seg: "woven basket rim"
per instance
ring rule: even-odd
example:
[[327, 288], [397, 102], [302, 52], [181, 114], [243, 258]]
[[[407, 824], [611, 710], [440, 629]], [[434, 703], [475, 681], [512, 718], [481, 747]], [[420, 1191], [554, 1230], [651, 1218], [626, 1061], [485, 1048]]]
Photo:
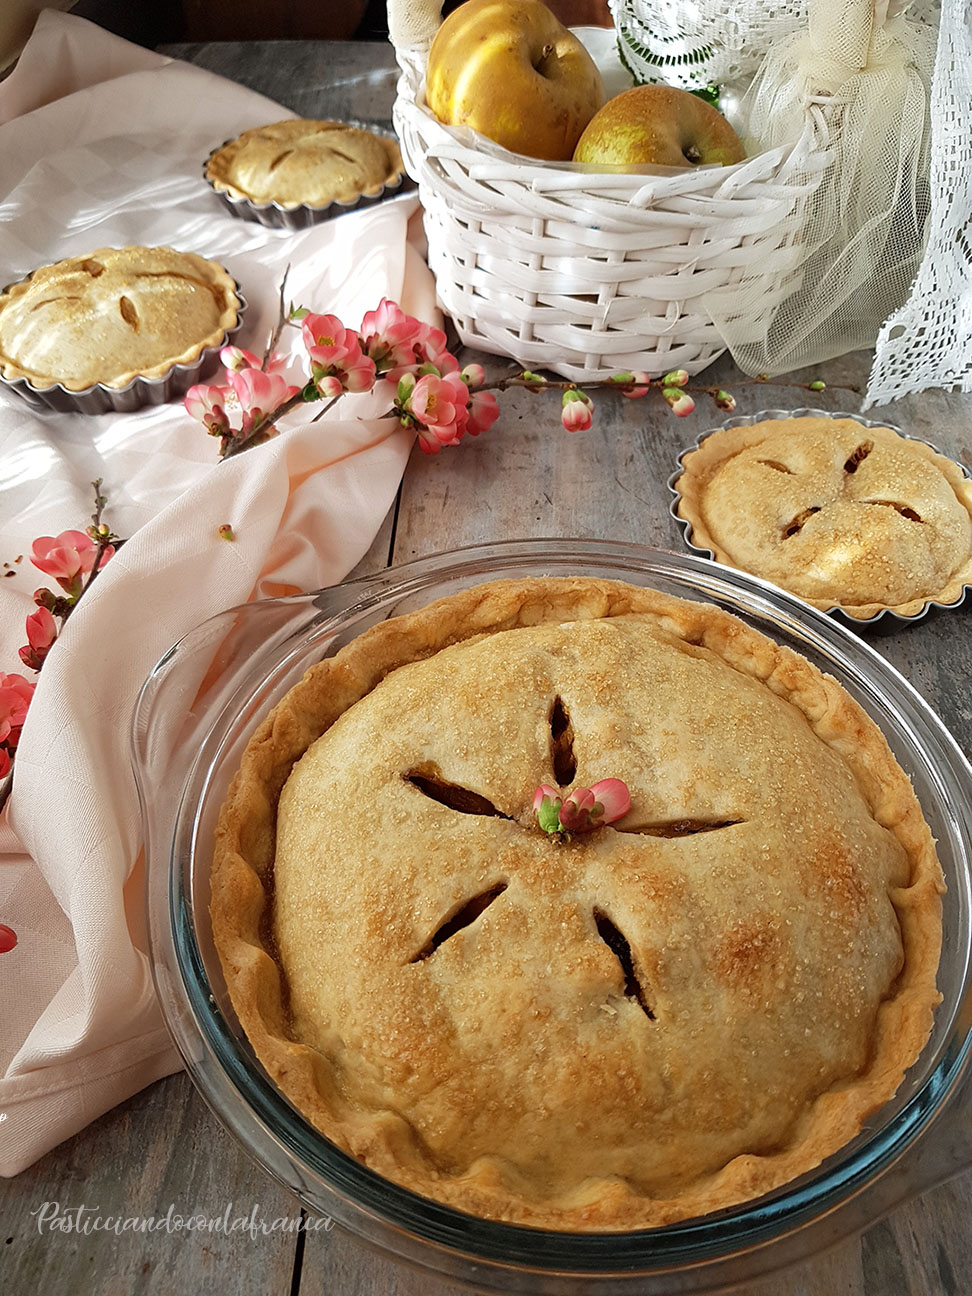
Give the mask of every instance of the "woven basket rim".
[[688, 169], [667, 168], [659, 172], [592, 171], [572, 162], [551, 162], [515, 154], [466, 127], [450, 127], [436, 117], [425, 101], [425, 64], [428, 46], [395, 47], [401, 71], [394, 112], [401, 115], [422, 138], [425, 165], [435, 158], [449, 159], [464, 169], [471, 178], [525, 185], [536, 193], [577, 191], [637, 202], [636, 195], [666, 198], [732, 190], [737, 186], [776, 178], [814, 160], [822, 167], [826, 161], [827, 122], [823, 103], [809, 106], [806, 124], [797, 140], [746, 157], [730, 165]]

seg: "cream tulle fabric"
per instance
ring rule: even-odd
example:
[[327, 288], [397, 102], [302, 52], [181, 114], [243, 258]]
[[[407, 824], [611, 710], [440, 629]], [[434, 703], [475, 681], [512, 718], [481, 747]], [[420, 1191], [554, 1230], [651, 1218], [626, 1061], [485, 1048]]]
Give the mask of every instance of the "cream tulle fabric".
[[[252, 597], [320, 587], [342, 579], [366, 551], [396, 493], [412, 438], [394, 423], [377, 419], [387, 403], [366, 395], [315, 424], [294, 411], [283, 437], [224, 464], [216, 463], [216, 445], [178, 404], [98, 417], [35, 412], [13, 394], [0, 394], [0, 557], [15, 575], [0, 581], [0, 671], [28, 674], [17, 659], [35, 587], [50, 583], [28, 562], [33, 538], [85, 526], [92, 510], [91, 479], [103, 477], [110, 525], [127, 540], [74, 614], [41, 673], [17, 757], [12, 797], [0, 820], [0, 921], [17, 931], [18, 945], [0, 958], [0, 1173], [11, 1175], [118, 1102], [179, 1065], [155, 1000], [142, 927], [143, 891], [138, 804], [129, 761], [129, 722], [136, 693], [160, 654], [201, 620]], [[277, 310], [277, 286], [290, 261], [289, 296], [321, 312], [333, 311], [353, 325], [386, 294], [414, 314], [437, 323], [431, 277], [409, 234], [416, 233], [414, 199], [399, 199], [287, 237], [226, 214], [200, 179], [208, 149], [244, 129], [286, 116], [286, 110], [238, 85], [130, 45], [79, 19], [45, 11], [15, 71], [0, 87], [0, 267], [12, 279], [49, 260], [101, 246], [159, 242], [196, 250], [228, 265], [250, 302], [240, 344], [261, 350]], [[222, 523], [234, 526], [234, 543], [218, 538]]]
[[822, 104], [832, 161], [789, 234], [804, 254], [792, 273], [782, 303], [761, 333], [753, 333], [744, 293], [713, 293], [705, 302], [738, 363], [749, 372], [780, 373], [874, 344], [881, 323], [905, 300], [922, 258], [929, 213], [929, 93], [936, 35], [929, 25], [875, 13], [872, 0], [811, 0], [809, 28], [775, 44], [741, 104], [740, 115], [750, 152], [792, 141], [805, 129], [808, 103]]
[[751, 321], [766, 322], [743, 297], [728, 290], [706, 301], [736, 360], [751, 372], [775, 372], [823, 360], [858, 347], [876, 346], [864, 408], [933, 386], [972, 388], [972, 10], [964, 0], [740, 0], [728, 5], [721, 0], [611, 0], [622, 57], [638, 78], [694, 87], [720, 86], [736, 99], [753, 148], [766, 148], [814, 128], [807, 111], [823, 107], [828, 130], [816, 143], [833, 151], [834, 161], [816, 195], [786, 235], [803, 250], [786, 298], [768, 327], [753, 335]]

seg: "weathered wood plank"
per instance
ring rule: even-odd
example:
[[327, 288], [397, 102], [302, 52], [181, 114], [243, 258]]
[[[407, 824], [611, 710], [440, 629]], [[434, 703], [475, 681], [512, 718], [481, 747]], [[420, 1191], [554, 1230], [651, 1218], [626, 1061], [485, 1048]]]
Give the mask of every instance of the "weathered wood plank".
[[160, 47], [159, 52], [193, 63], [246, 86], [282, 104], [301, 117], [390, 123], [398, 71], [393, 47], [388, 42], [283, 40], [251, 43], [235, 41], [172, 44]]
[[[81, 1292], [109, 1296], [176, 1296], [201, 1290], [256, 1296], [289, 1292], [294, 1266], [295, 1236], [281, 1231], [268, 1235], [179, 1227], [176, 1217], [202, 1216], [205, 1220], [250, 1217], [256, 1206], [258, 1221], [300, 1217], [296, 1200], [263, 1173], [214, 1119], [184, 1073], [150, 1086], [57, 1148], [14, 1179], [0, 1182], [0, 1288], [11, 1296], [35, 1292], [58, 1296]], [[150, 1230], [114, 1232], [96, 1218], [169, 1221]], [[44, 1203], [59, 1203], [61, 1218], [79, 1220], [89, 1232], [54, 1228]]]

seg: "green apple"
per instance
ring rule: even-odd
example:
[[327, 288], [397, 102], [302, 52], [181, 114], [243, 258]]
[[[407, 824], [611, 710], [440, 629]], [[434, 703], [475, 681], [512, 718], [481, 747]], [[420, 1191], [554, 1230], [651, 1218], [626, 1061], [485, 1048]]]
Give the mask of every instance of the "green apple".
[[575, 147], [573, 161], [598, 166], [631, 167], [649, 164], [676, 167], [707, 165], [728, 165], [742, 160], [746, 154], [735, 131], [723, 115], [700, 97], [682, 89], [661, 85], [644, 85], [627, 90], [609, 100], [591, 119]]
[[448, 15], [437, 32], [429, 52], [426, 77], [426, 98], [431, 111], [447, 125], [465, 125], [514, 152], [546, 160], [569, 160], [582, 131], [604, 101], [604, 91], [597, 67], [581, 43], [540, 0], [468, 0]]

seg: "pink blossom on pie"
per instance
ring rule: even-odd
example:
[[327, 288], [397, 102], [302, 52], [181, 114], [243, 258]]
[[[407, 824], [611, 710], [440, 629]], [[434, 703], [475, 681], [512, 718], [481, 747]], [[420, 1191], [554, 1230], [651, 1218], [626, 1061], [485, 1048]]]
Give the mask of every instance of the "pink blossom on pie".
[[34, 693], [35, 684], [16, 674], [5, 674], [0, 671], [0, 743], [5, 743], [10, 750], [16, 747], [20, 732], [26, 718], [29, 705]]
[[575, 388], [568, 388], [563, 395], [562, 402], [561, 421], [566, 430], [570, 432], [585, 431], [591, 427], [593, 419], [592, 415], [593, 403], [585, 393]]
[[541, 785], [536, 789], [533, 800], [532, 808], [540, 828], [545, 832], [553, 834], [562, 831], [559, 814], [562, 804], [562, 794], [558, 789], [548, 785]]
[[[73, 598], [80, 594], [84, 577], [93, 571], [98, 552], [99, 545], [85, 532], [71, 530], [60, 533], [57, 537], [43, 536], [34, 541], [31, 560], [36, 567], [46, 574], [55, 578], [60, 586]], [[114, 546], [108, 545], [104, 550], [98, 567], [103, 567], [114, 553]]]
[[214, 385], [199, 384], [191, 387], [184, 398], [184, 405], [190, 416], [203, 424], [211, 435], [221, 436], [229, 431], [229, 420], [226, 411], [227, 399], [232, 400], [234, 396], [231, 388]]
[[626, 784], [621, 780], [610, 778], [595, 783], [590, 787], [575, 787], [564, 796], [559, 790], [548, 785], [539, 785], [534, 795], [532, 807], [541, 828], [548, 833], [562, 832], [572, 834], [590, 831], [617, 820], [627, 813], [631, 806], [630, 794]]
[[49, 608], [41, 606], [26, 618], [26, 629], [28, 644], [20, 648], [19, 654], [24, 665], [34, 670], [39, 670], [57, 636], [57, 625]]
[[550, 785], [539, 785], [536, 790], [534, 796], [532, 806], [534, 812], [538, 812], [545, 800], [560, 802], [562, 798], [559, 790]]
[[560, 809], [559, 816], [562, 829], [568, 832], [584, 831], [595, 826], [591, 821], [596, 802], [593, 792], [587, 788], [579, 787], [571, 790], [564, 799]]
[[621, 780], [614, 778], [608, 778], [592, 784], [590, 790], [596, 800], [594, 813], [600, 825], [614, 822], [627, 814], [631, 806], [630, 792], [626, 784]]

